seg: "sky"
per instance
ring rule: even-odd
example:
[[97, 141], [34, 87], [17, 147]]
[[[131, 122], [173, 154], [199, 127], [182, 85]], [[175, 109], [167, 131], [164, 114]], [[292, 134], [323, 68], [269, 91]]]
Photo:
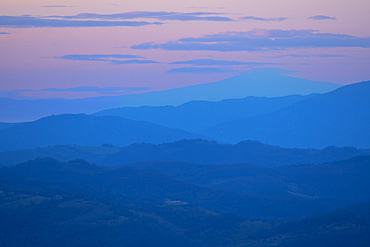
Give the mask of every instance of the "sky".
[[44, 98], [77, 98], [131, 94], [175, 88], [217, 81], [257, 68], [278, 68], [291, 71], [291, 76], [317, 81], [331, 82], [345, 85], [370, 79], [370, 1], [364, 0], [191, 0], [184, 1], [174, 0], [105, 0], [0, 0], [0, 96], [17, 99]]

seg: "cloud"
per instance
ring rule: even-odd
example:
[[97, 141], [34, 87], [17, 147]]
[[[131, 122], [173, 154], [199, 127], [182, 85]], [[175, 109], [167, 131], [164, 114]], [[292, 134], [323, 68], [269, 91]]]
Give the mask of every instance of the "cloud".
[[0, 32], [0, 35], [10, 34], [11, 33], [5, 32]]
[[[93, 54], [89, 55], [81, 54], [71, 54], [62, 56], [57, 57], [53, 57], [55, 58], [72, 61], [92, 61], [96, 62], [97, 61], [108, 62], [115, 65], [128, 64], [144, 64], [159, 63], [159, 62], [151, 60], [147, 60], [131, 59], [134, 58], [142, 58], [141, 56], [135, 55], [110, 54]], [[128, 60], [116, 60], [116, 59], [130, 59]], [[112, 58], [117, 58], [115, 59], [111, 59]]]
[[226, 17], [216, 15], [220, 13], [199, 12], [194, 12], [192, 13], [174, 13], [166, 15], [163, 15], [156, 19], [164, 21], [165, 20], [191, 21], [201, 21], [199, 20], [206, 21], [233, 21], [233, 19]]
[[226, 9], [226, 7], [212, 7], [200, 6], [196, 6], [198, 7], [192, 6], [194, 7], [189, 7], [189, 9]]
[[312, 30], [281, 30], [277, 29], [273, 30], [261, 29], [256, 29], [246, 32], [225, 32], [216, 34], [206, 35], [196, 38], [183, 38], [176, 41], [172, 41], [161, 44], [151, 42], [131, 46], [132, 49], [152, 49], [175, 50], [197, 50], [220, 51], [257, 51], [278, 50], [282, 50], [290, 48], [317, 48], [340, 47], [357, 47], [370, 48], [370, 37], [365, 37], [365, 38], [342, 34], [322, 33]]
[[[53, 27], [105, 27], [128, 26], [133, 27], [151, 25], [159, 25], [164, 23], [162, 22], [132, 21], [127, 21], [133, 19], [155, 19], [161, 21], [168, 21], [172, 20], [181, 21], [233, 21], [233, 19], [227, 17], [221, 16], [221, 13], [209, 12], [193, 12], [189, 13], [171, 12], [160, 12], [138, 11], [133, 12], [128, 12], [116, 14], [108, 14], [108, 15], [93, 13], [82, 13], [71, 16], [54, 16], [38, 17], [26, 15], [20, 16], [0, 16], [0, 27], [17, 28], [30, 28]], [[56, 5], [46, 5], [47, 8], [58, 7], [70, 7], [72, 6]]]
[[316, 55], [312, 55], [315, 57], [330, 58], [346, 57], [347, 57], [346, 55], [334, 54], [320, 54]]
[[117, 65], [124, 64], [148, 64], [159, 63], [161, 62], [150, 60], [140, 60], [134, 59], [132, 60], [121, 61], [117, 60], [110, 60], [108, 61], [112, 63], [113, 64]]
[[71, 54], [67, 55], [61, 56], [55, 58], [65, 59], [63, 60], [82, 61], [106, 61], [105, 57], [106, 58], [140, 58], [140, 56], [135, 55], [131, 55], [113, 54], [93, 54], [89, 55], [81, 54]]
[[60, 5], [45, 5], [47, 6], [43, 6], [41, 7], [50, 8], [59, 8], [70, 7], [72, 6]]
[[103, 87], [103, 88], [92, 86], [80, 86], [82, 87], [66, 88], [51, 88], [36, 90], [23, 90], [13, 91], [16, 92], [81, 92], [94, 92], [100, 94], [107, 94], [105, 95], [112, 94], [121, 94], [135, 92], [151, 90], [151, 88], [147, 87]]
[[286, 57], [303, 58], [315, 57], [326, 58], [333, 58], [344, 57], [348, 57], [344, 55], [334, 54], [287, 54], [285, 55], [270, 56], [266, 56], [264, 57], [271, 58], [282, 58]]
[[268, 65], [277, 64], [275, 63], [270, 63], [250, 62], [245, 62], [237, 61], [223, 60], [203, 59], [195, 59], [197, 60], [178, 61], [170, 63], [171, 64], [187, 64], [191, 65], [208, 66], [227, 66], [244, 65], [255, 66], [264, 65]]
[[185, 73], [200, 74], [204, 74], [221, 73], [229, 73], [238, 72], [238, 70], [229, 69], [215, 68], [207, 68], [191, 67], [188, 67], [184, 68], [178, 68], [172, 69], [167, 71], [167, 73]]
[[226, 17], [220, 16], [220, 13], [208, 12], [193, 12], [189, 13], [171, 12], [160, 12], [138, 11], [129, 12], [114, 14], [109, 14], [85, 13], [81, 13], [77, 15], [71, 16], [49, 16], [53, 18], [72, 19], [90, 19], [113, 20], [120, 19], [122, 20], [144, 18], [147, 19], [154, 19], [162, 21], [172, 20], [183, 21], [233, 21], [233, 19]]
[[0, 89], [0, 98], [7, 98], [17, 96], [19, 95], [19, 92], [15, 91], [1, 91]]
[[336, 20], [336, 17], [333, 17], [321, 15], [318, 15], [314, 16], [308, 17], [308, 19], [317, 20]]
[[94, 20], [65, 20], [46, 18], [37, 17], [29, 16], [0, 16], [0, 27], [15, 28], [30, 28], [53, 27], [58, 27], [62, 28], [67, 27], [112, 27], [123, 26], [134, 27], [150, 25], [158, 25], [163, 23], [157, 22], [133, 21], [106, 21], [102, 20], [98, 21]]
[[252, 16], [244, 16], [246, 17], [242, 17], [241, 19], [248, 20], [265, 21], [279, 21], [277, 22], [283, 21], [289, 19], [287, 18], [282, 17], [272, 18], [263, 18]]

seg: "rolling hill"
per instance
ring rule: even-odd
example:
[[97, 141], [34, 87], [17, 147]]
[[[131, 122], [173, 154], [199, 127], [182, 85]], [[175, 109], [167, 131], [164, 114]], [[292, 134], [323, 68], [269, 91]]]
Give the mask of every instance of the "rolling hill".
[[196, 138], [201, 136], [181, 130], [172, 129], [147, 122], [130, 120], [119, 117], [114, 117], [108, 116], [102, 117], [83, 115], [84, 114], [70, 115], [66, 114], [47, 117], [33, 122], [24, 123], [11, 127], [0, 130], [0, 151], [32, 149], [38, 147], [44, 147], [56, 145], [72, 144], [90, 146], [98, 146], [104, 144], [112, 144], [118, 146], [122, 146], [140, 142], [161, 143], [190, 138]]

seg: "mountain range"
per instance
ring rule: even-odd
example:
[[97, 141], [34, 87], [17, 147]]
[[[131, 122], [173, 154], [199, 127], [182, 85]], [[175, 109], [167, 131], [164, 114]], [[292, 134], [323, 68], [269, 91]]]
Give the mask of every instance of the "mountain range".
[[284, 70], [272, 69], [265, 69], [255, 69], [244, 74], [220, 81], [162, 91], [157, 91], [145, 93], [119, 96], [99, 97], [80, 99], [74, 99], [70, 100], [66, 99], [18, 100], [6, 98], [0, 98], [0, 103], [3, 107], [0, 108], [0, 121], [5, 122], [22, 122], [34, 120], [54, 114], [79, 113], [91, 114], [95, 112], [113, 108], [132, 106], [143, 106], [147, 105], [154, 106], [177, 105], [195, 100], [218, 101], [225, 99], [231, 99], [244, 98], [249, 96], [262, 97], [279, 97], [298, 94], [303, 95], [308, 95], [314, 93], [324, 93], [340, 87], [340, 85], [332, 83], [310, 81], [281, 74], [288, 73]]
[[19, 100], [0, 97], [0, 242], [0, 246], [78, 246], [82, 247], [101, 246], [145, 246], [214, 247], [237, 246], [260, 247], [327, 246], [344, 247], [351, 246], [370, 247], [370, 130], [370, 80], [341, 87], [337, 84], [310, 81], [285, 75], [289, 72], [277, 69], [256, 69], [221, 81], [148, 93], [69, 100], [65, 99]]
[[[330, 146], [353, 146], [357, 148], [370, 148], [370, 134], [368, 126], [370, 126], [370, 97], [370, 81], [344, 86], [328, 93], [303, 96], [289, 96], [274, 98], [264, 98], [248, 97], [244, 99], [215, 102], [194, 101], [175, 107], [143, 107], [114, 109], [100, 112], [95, 115], [69, 114], [46, 117], [36, 121], [16, 124], [2, 124], [0, 130], [0, 151], [18, 150], [69, 144], [88, 146], [98, 146], [104, 144], [110, 144], [120, 146], [143, 142], [158, 144], [184, 139], [202, 138], [227, 143], [235, 143], [245, 140], [257, 140], [267, 144], [291, 148], [316, 148], [320, 149]], [[193, 131], [202, 127], [206, 127], [195, 132]], [[154, 121], [154, 123], [136, 120]], [[192, 133], [185, 130], [193, 130]]]

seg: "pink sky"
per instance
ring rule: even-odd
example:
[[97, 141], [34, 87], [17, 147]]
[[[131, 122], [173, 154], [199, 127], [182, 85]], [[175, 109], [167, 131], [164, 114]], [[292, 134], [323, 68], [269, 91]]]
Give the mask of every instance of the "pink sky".
[[[270, 67], [297, 71], [293, 76], [319, 81], [347, 84], [370, 79], [370, 36], [369, 19], [370, 2], [366, 0], [315, 0], [311, 1], [295, 0], [206, 0], [189, 1], [166, 0], [153, 1], [145, 0], [107, 1], [75, 0], [71, 1], [11, 0], [1, 0], [0, 8], [0, 97], [32, 97], [36, 98], [59, 97], [73, 98], [102, 95], [101, 92], [77, 90], [44, 90], [52, 88], [62, 89], [86, 86], [135, 88], [122, 93], [134, 93], [152, 90], [161, 90], [221, 80], [257, 67]], [[134, 55], [134, 58], [119, 58], [111, 55]], [[90, 27], [79, 27], [87, 21], [94, 22]], [[82, 13], [89, 13], [95, 15], [85, 15], [75, 16]], [[113, 22], [117, 23], [115, 27], [109, 26]], [[118, 17], [113, 15], [124, 13]], [[103, 57], [92, 56], [97, 54]]]

